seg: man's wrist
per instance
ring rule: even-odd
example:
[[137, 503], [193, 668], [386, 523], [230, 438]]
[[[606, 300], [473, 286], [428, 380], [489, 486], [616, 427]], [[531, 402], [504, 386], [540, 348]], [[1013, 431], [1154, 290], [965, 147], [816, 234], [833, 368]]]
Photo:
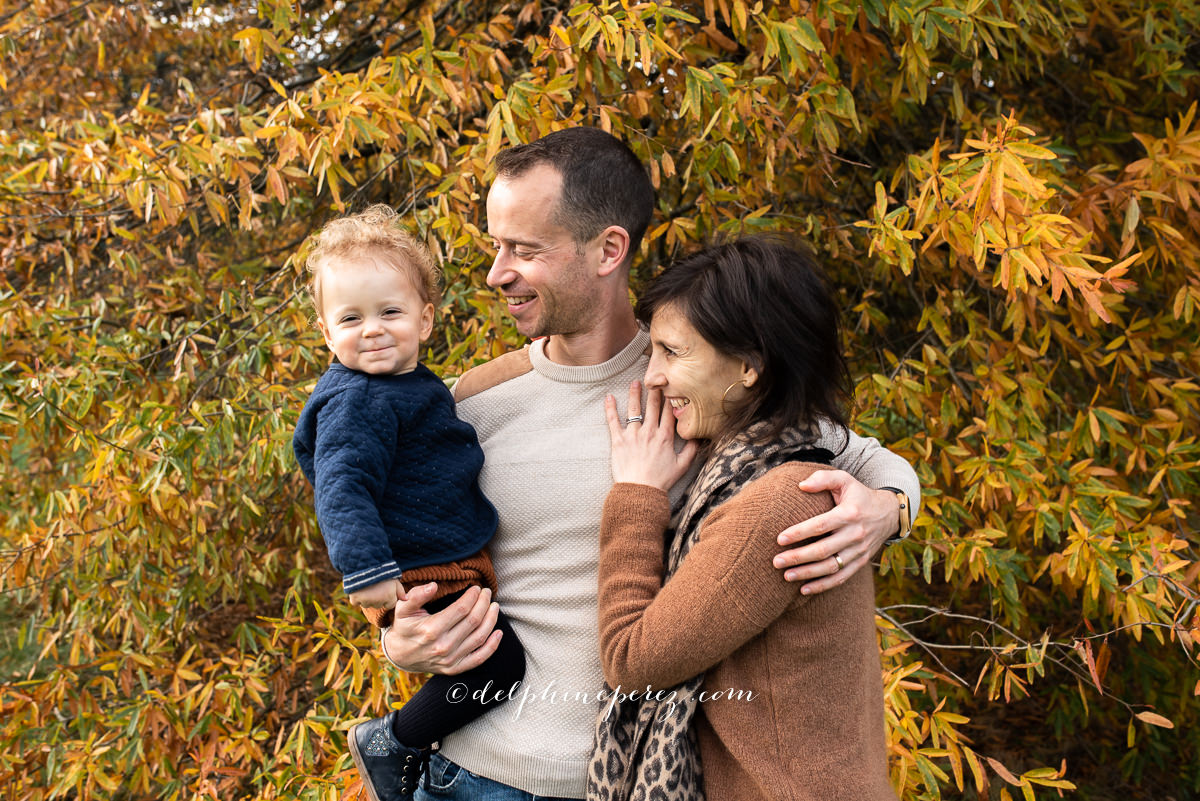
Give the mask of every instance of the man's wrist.
[[897, 527], [894, 533], [885, 540], [885, 544], [891, 544], [899, 541], [907, 537], [911, 530], [912, 523], [911, 514], [911, 504], [905, 492], [895, 487], [886, 486], [879, 488], [895, 494], [898, 500]]
[[400, 670], [404, 670], [404, 667], [399, 664], [391, 658], [387, 651], [386, 644], [386, 637], [392, 626], [380, 627], [380, 647], [385, 660]]

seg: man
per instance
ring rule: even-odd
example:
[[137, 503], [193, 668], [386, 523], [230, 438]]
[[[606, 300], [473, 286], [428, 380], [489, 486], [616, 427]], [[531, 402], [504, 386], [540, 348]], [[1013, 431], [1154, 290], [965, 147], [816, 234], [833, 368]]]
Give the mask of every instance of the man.
[[[487, 284], [501, 290], [521, 334], [545, 338], [466, 373], [455, 387], [459, 416], [475, 426], [486, 457], [479, 483], [499, 511], [500, 525], [491, 548], [506, 613], [527, 652], [527, 677], [506, 704], [444, 740], [431, 765], [428, 787], [415, 798], [582, 798], [602, 677], [599, 664], [596, 595], [599, 519], [611, 478], [603, 399], [608, 394], [624, 398], [632, 381], [641, 380], [647, 364], [648, 336], [638, 328], [628, 297], [628, 270], [652, 215], [653, 191], [643, 166], [623, 143], [598, 129], [573, 128], [500, 153], [495, 160], [496, 179], [487, 198], [488, 227], [498, 250]], [[917, 500], [920, 488], [911, 467], [873, 441], [854, 436], [833, 465], [856, 474], [823, 470], [803, 486], [813, 491], [832, 490], [837, 508], [780, 534], [781, 546], [830, 532], [822, 541], [781, 553], [774, 561], [788, 580], [813, 580], [802, 591], [816, 593], [834, 586], [868, 563], [871, 554], [890, 536], [907, 533], [907, 497]], [[501, 634], [492, 631], [497, 608], [486, 591], [473, 591], [443, 611], [428, 616], [421, 608], [433, 588], [419, 585], [395, 607], [395, 624], [382, 638], [386, 656], [405, 669], [453, 675], [482, 663], [495, 649]], [[836, 453], [843, 443], [835, 436], [823, 444]], [[677, 499], [686, 488], [686, 480], [672, 492]]]

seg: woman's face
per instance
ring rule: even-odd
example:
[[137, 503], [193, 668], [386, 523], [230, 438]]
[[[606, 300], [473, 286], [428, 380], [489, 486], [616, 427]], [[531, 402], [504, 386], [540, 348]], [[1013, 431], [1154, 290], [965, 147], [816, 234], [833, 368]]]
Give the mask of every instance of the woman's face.
[[655, 312], [650, 325], [652, 352], [645, 379], [648, 389], [660, 389], [676, 420], [677, 434], [686, 439], [710, 439], [722, 433], [726, 420], [725, 407], [733, 410], [757, 378], [757, 372], [739, 359], [719, 352], [699, 334], [675, 304], [667, 304]]

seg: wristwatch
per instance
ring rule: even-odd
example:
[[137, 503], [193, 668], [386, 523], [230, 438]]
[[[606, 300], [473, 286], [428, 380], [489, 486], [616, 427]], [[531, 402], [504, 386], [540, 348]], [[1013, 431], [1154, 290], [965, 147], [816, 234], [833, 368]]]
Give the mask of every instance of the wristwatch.
[[882, 489], [890, 491], [896, 494], [899, 500], [898, 521], [898, 528], [897, 532], [888, 538], [887, 542], [893, 542], [898, 541], [907, 537], [911, 531], [912, 524], [911, 513], [911, 509], [908, 497], [902, 490], [892, 487], [882, 487]]

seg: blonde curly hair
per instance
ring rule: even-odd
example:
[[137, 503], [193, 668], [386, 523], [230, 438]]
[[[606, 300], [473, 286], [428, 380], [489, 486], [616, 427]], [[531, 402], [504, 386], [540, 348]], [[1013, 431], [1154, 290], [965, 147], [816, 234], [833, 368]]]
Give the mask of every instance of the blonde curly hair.
[[336, 260], [368, 256], [379, 259], [394, 269], [408, 273], [423, 300], [437, 306], [442, 284], [442, 275], [429, 249], [401, 226], [399, 216], [395, 210], [385, 204], [375, 204], [360, 212], [331, 220], [314, 236], [312, 247], [305, 262], [309, 277], [308, 289], [318, 313], [321, 313], [320, 269]]

